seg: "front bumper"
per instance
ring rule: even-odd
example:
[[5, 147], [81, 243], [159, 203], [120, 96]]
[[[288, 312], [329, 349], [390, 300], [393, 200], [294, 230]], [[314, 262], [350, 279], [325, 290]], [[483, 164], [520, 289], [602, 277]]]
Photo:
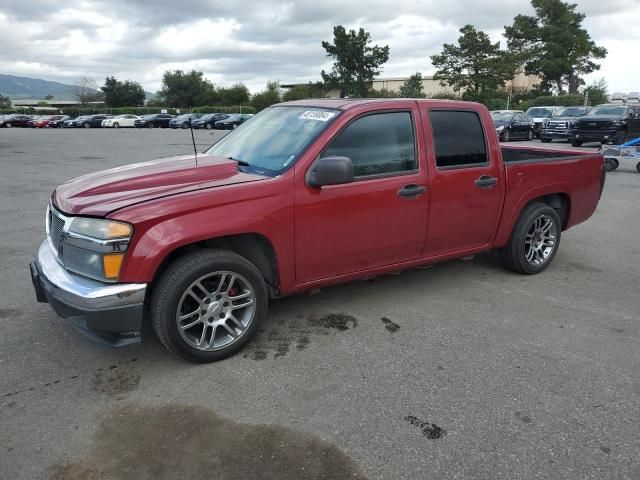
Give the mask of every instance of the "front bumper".
[[139, 343], [144, 307], [144, 302], [147, 284], [108, 284], [89, 279], [67, 271], [59, 264], [46, 239], [40, 246], [36, 256], [30, 265], [32, 280], [38, 302], [49, 303], [56, 313], [61, 317], [69, 320], [79, 331], [97, 342], [116, 347]]
[[585, 143], [592, 142], [616, 142], [620, 136], [622, 132], [612, 129], [610, 130], [593, 131], [587, 130], [574, 130], [572, 135], [572, 139], [581, 141]]

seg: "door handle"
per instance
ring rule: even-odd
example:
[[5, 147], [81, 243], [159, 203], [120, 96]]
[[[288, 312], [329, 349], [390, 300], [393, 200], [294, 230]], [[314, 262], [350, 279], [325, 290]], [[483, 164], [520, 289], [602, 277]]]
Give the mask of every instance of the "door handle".
[[420, 195], [428, 189], [424, 186], [416, 184], [409, 184], [405, 186], [396, 192], [398, 196], [407, 197], [415, 197]]
[[478, 188], [480, 188], [487, 189], [492, 187], [498, 183], [498, 179], [496, 177], [492, 177], [487, 175], [483, 175], [476, 179], [474, 183]]

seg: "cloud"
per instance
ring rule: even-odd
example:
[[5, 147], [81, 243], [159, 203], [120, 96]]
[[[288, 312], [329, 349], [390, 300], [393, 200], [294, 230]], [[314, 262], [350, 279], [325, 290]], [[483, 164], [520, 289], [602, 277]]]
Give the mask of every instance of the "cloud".
[[[439, 0], [406, 0], [400, 3], [384, 0], [325, 0], [321, 2], [293, 1], [286, 2], [247, 0], [239, 3], [214, 0], [111, 0], [107, 2], [99, 0], [4, 0], [0, 5], [0, 72], [70, 82], [86, 74], [100, 82], [107, 75], [140, 81], [148, 91], [159, 90], [162, 73], [168, 69], [199, 69], [216, 84], [229, 85], [241, 80], [256, 92], [271, 78], [286, 83], [319, 79], [320, 70], [330, 68], [330, 62], [321, 46], [321, 40], [331, 40], [333, 26], [339, 24], [352, 28], [362, 27], [371, 32], [374, 43], [390, 46], [390, 59], [383, 69], [383, 77], [405, 76], [417, 71], [434, 73], [428, 57], [440, 51], [443, 42], [455, 42], [460, 26], [471, 23], [488, 32], [495, 41], [500, 40], [503, 28], [519, 13], [532, 14], [532, 7], [525, 0], [462, 0], [446, 2]], [[595, 41], [611, 51], [600, 71], [587, 77], [589, 81], [605, 76], [612, 90], [630, 91], [640, 89], [635, 83], [640, 76], [640, 65], [627, 57], [640, 46], [640, 10], [638, 0], [583, 0], [577, 9], [587, 14], [586, 25]]]

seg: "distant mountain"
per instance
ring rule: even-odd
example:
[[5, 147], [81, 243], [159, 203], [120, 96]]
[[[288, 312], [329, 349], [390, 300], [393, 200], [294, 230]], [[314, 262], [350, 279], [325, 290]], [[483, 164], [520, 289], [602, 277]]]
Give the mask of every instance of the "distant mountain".
[[73, 87], [72, 85], [32, 78], [0, 74], [0, 94], [13, 99], [42, 99], [49, 95], [54, 96], [58, 100], [71, 100], [74, 98], [71, 92]]

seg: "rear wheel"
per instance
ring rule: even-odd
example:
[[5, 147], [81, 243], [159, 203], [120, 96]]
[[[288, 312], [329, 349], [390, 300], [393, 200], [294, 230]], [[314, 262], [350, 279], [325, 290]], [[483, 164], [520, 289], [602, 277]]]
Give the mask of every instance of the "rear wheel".
[[236, 353], [249, 341], [266, 315], [268, 300], [266, 285], [262, 276], [256, 267], [243, 257], [227, 250], [202, 250], [182, 257], [172, 264], [162, 275], [154, 289], [151, 300], [151, 316], [154, 329], [160, 341], [173, 353], [187, 360], [195, 362], [210, 362], [220, 360]]
[[183, 122], [181, 126], [182, 129], [185, 129], [189, 127], [189, 126], [188, 122]]
[[6, 123], [6, 127], [8, 128], [12, 128], [12, 123]]
[[502, 141], [505, 142], [509, 142], [511, 137], [510, 135], [510, 131], [509, 129], [505, 129], [502, 135]]
[[580, 140], [575, 140], [575, 139], [571, 141], [571, 145], [574, 147], [581, 147], [582, 145], [582, 141]]
[[611, 171], [616, 170], [619, 166], [619, 161], [614, 158], [608, 157], [606, 158], [605, 159], [605, 170], [607, 171]]
[[118, 127], [119, 129], [119, 123], [115, 122], [114, 124], [113, 122], [113, 128], [117, 129]]
[[83, 126], [85, 128], [90, 128], [90, 124], [88, 123], [84, 123]]
[[547, 268], [554, 258], [560, 244], [561, 232], [561, 220], [555, 209], [546, 204], [536, 202], [529, 205], [522, 212], [514, 228], [508, 244], [500, 252], [501, 259], [507, 268], [516, 272], [526, 274], [536, 274]]
[[212, 129], [212, 125], [209, 123], [206, 124], [206, 129], [210, 129], [208, 130]]
[[636, 168], [639, 173], [640, 173], [640, 163], [639, 161], [636, 165]]
[[238, 126], [238, 125], [234, 123], [233, 125], [232, 123], [232, 129], [236, 129]]

